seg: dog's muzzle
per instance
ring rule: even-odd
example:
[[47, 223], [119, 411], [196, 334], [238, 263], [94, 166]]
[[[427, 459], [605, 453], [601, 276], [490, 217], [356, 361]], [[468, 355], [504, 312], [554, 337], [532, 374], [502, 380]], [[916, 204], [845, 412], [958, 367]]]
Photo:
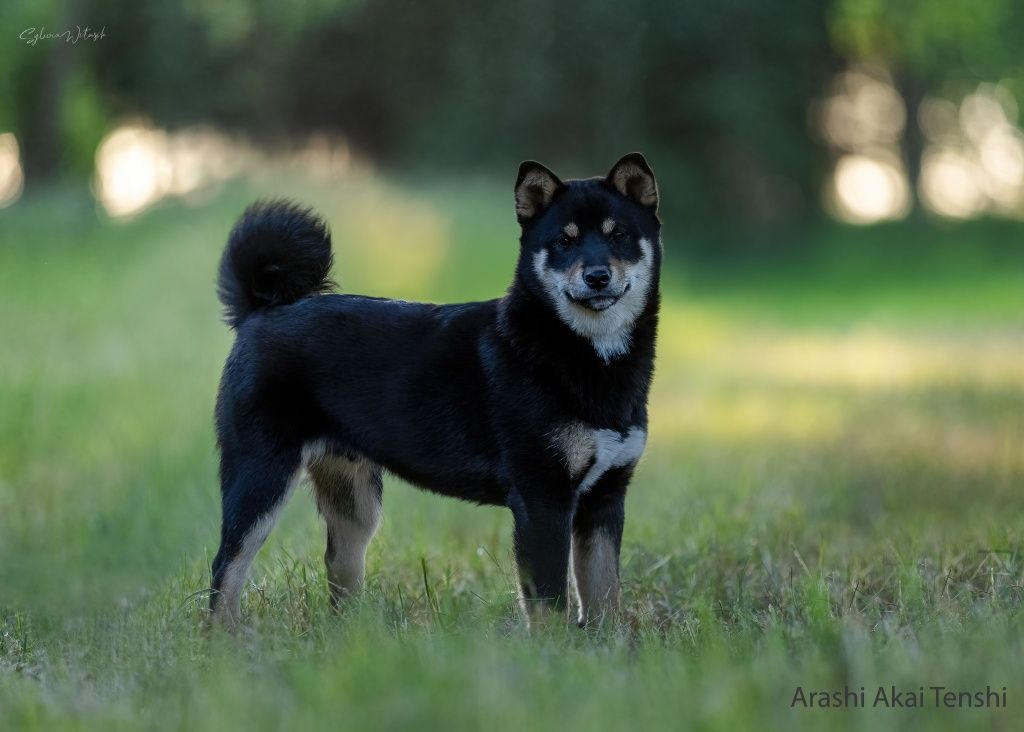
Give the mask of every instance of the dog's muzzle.
[[631, 283], [627, 282], [616, 292], [612, 292], [603, 289], [598, 291], [588, 288], [581, 292], [566, 291], [565, 295], [571, 302], [581, 307], [598, 312], [606, 310], [614, 305], [630, 289]]

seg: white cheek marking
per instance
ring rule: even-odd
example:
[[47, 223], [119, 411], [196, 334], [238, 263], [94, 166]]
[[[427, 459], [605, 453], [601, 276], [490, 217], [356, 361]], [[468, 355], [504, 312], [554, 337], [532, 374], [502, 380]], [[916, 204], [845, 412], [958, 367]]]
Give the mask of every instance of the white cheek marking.
[[547, 268], [548, 251], [542, 250], [534, 254], [533, 263], [534, 272], [552, 301], [559, 316], [575, 333], [590, 340], [599, 357], [607, 363], [619, 356], [626, 354], [632, 345], [632, 328], [646, 304], [651, 282], [653, 266], [653, 254], [651, 242], [647, 239], [639, 239], [642, 255], [641, 260], [628, 267], [626, 276], [630, 284], [630, 290], [622, 296], [616, 304], [603, 311], [595, 312], [571, 303], [565, 295], [569, 285], [565, 274]]

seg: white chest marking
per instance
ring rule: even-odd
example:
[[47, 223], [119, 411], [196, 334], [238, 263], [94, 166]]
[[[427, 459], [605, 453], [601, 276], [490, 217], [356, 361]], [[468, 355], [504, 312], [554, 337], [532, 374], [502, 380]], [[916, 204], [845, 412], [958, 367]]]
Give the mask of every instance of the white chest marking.
[[563, 451], [570, 474], [573, 478], [579, 475], [588, 463], [590, 466], [580, 480], [578, 490], [582, 494], [590, 490], [608, 470], [635, 464], [639, 459], [645, 447], [646, 439], [646, 431], [640, 427], [631, 427], [625, 435], [613, 429], [595, 429], [583, 424], [577, 423], [562, 430], [557, 438], [558, 446]]

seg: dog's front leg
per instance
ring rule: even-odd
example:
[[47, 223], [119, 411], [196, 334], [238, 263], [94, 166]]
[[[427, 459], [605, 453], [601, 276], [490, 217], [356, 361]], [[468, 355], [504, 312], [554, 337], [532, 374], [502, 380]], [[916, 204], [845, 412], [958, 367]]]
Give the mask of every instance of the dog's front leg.
[[578, 623], [581, 627], [609, 619], [617, 613], [619, 606], [619, 558], [624, 522], [624, 504], [627, 487], [632, 474], [632, 467], [623, 467], [608, 471], [592, 489], [581, 497], [573, 519], [572, 538], [572, 562], [579, 607]]
[[530, 492], [514, 491], [508, 502], [515, 518], [514, 545], [520, 580], [522, 602], [528, 617], [534, 617], [549, 610], [564, 611], [566, 602], [573, 504], [570, 496], [559, 496], [557, 491], [546, 491], [533, 486]]

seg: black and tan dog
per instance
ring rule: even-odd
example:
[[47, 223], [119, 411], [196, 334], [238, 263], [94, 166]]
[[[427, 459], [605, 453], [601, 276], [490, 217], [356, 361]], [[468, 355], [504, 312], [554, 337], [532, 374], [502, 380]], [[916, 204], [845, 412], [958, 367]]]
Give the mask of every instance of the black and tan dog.
[[661, 254], [656, 178], [640, 153], [620, 159], [605, 178], [562, 181], [538, 162], [523, 163], [515, 187], [516, 215], [521, 226], [520, 255], [512, 284], [504, 298], [467, 304], [433, 305], [329, 293], [332, 257], [328, 229], [311, 211], [283, 202], [260, 203], [248, 209], [233, 230], [220, 266], [219, 294], [237, 338], [225, 365], [216, 408], [223, 509], [221, 545], [213, 564], [211, 607], [215, 619], [236, 620], [248, 568], [296, 484], [306, 470], [327, 529], [326, 571], [334, 601], [361, 586], [366, 549], [381, 515], [382, 469], [431, 491], [473, 502], [509, 507], [514, 517], [514, 546], [526, 606], [565, 606], [571, 559], [582, 625], [617, 607], [619, 559], [627, 485], [646, 442], [647, 401], [654, 360]]

